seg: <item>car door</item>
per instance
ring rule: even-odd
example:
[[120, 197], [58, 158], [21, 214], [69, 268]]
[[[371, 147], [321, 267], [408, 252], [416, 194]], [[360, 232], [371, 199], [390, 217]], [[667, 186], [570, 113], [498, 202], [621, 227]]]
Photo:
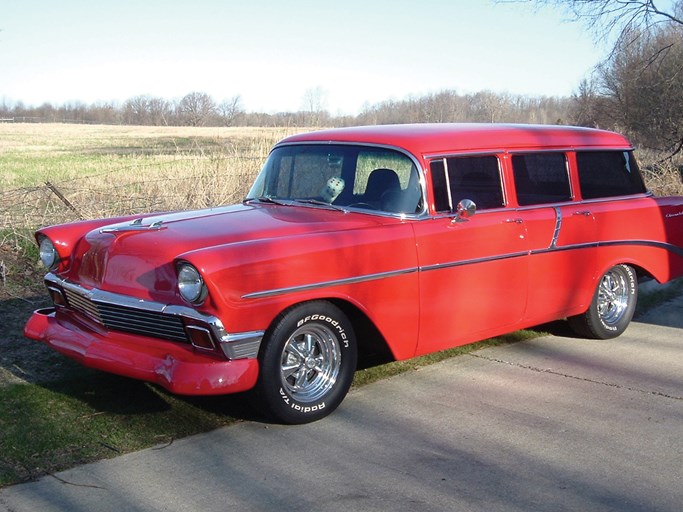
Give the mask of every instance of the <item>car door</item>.
[[[525, 222], [514, 211], [505, 207], [499, 160], [495, 155], [440, 158], [430, 163], [436, 210], [444, 212], [432, 219], [415, 222], [415, 233], [419, 258], [421, 316], [418, 355], [484, 338], [493, 333], [504, 332], [506, 327], [515, 325], [524, 315], [527, 297], [528, 253]], [[478, 203], [478, 211], [473, 217], [465, 218], [449, 212], [464, 198]]]
[[520, 215], [525, 220], [530, 251], [529, 292], [526, 319], [527, 324], [544, 322], [555, 319], [584, 306], [594, 287], [596, 246], [597, 238], [593, 214], [590, 207], [575, 201], [575, 193], [571, 186], [568, 155], [561, 151], [537, 151], [512, 154], [510, 161], [515, 187], [515, 193]]

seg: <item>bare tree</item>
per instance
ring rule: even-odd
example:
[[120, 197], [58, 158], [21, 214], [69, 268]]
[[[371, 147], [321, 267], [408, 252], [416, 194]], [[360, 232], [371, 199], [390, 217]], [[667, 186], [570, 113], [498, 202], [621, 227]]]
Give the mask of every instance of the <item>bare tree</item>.
[[192, 92], [183, 97], [178, 104], [177, 109], [178, 115], [182, 123], [192, 126], [203, 126], [216, 111], [216, 106], [214, 101], [208, 94], [199, 92]]
[[240, 95], [237, 95], [225, 100], [218, 105], [217, 112], [224, 126], [234, 126], [238, 120], [245, 112]]
[[140, 125], [146, 125], [150, 124], [149, 105], [150, 98], [144, 95], [140, 95], [127, 99], [123, 106], [123, 120], [125, 124]]
[[590, 80], [585, 81], [574, 96], [574, 120], [580, 124], [593, 125], [625, 131], [638, 144], [667, 152], [670, 157], [683, 151], [683, 71], [683, 0], [668, 2], [661, 0], [522, 0], [540, 5], [558, 6], [573, 14], [574, 18], [585, 23], [597, 39], [615, 36], [615, 44], [608, 58], [596, 67]]
[[575, 20], [585, 22], [597, 39], [601, 40], [613, 34], [617, 35], [617, 41], [628, 42], [635, 36], [648, 34], [661, 23], [671, 23], [683, 25], [683, 1], [675, 0], [669, 8], [660, 8], [661, 1], [655, 0], [521, 0], [542, 5], [553, 5], [564, 9], [573, 15]]
[[129, 99], [124, 103], [121, 115], [124, 124], [151, 125], [167, 125], [171, 112], [171, 106], [169, 102], [162, 98], [145, 95], [140, 95]]
[[303, 106], [303, 110], [306, 114], [304, 123], [313, 126], [321, 126], [323, 122], [328, 116], [326, 109], [327, 97], [327, 91], [321, 86], [310, 88], [305, 91], [302, 100]]
[[600, 101], [594, 104], [596, 114], [614, 127], [626, 131], [637, 144], [662, 151], [672, 156], [683, 151], [683, 25], [669, 24], [657, 27], [647, 38], [635, 34], [617, 45], [610, 58], [598, 67], [594, 76], [594, 84], [600, 96]]

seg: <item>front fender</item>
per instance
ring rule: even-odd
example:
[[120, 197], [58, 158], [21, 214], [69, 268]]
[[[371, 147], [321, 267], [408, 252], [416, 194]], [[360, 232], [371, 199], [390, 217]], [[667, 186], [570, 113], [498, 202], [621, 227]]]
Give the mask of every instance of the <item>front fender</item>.
[[222, 245], [193, 251], [180, 255], [177, 259], [190, 262], [198, 268], [204, 277], [210, 296], [208, 301], [228, 330], [238, 331], [265, 330], [280, 312], [295, 304], [315, 299], [338, 299], [351, 303], [366, 314], [384, 336], [397, 357], [414, 354], [419, 317], [417, 257], [412, 224], [398, 221], [394, 224], [330, 233], [314, 233], [274, 239], [266, 239]]

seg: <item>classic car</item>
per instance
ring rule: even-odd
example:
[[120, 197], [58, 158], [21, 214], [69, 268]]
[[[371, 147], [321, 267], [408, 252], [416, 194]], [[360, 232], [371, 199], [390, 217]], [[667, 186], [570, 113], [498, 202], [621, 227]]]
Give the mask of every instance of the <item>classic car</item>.
[[567, 319], [578, 335], [601, 339], [616, 337], [625, 331], [634, 313], [640, 278], [652, 278], [662, 283], [683, 275], [683, 197], [655, 197], [646, 190], [629, 140], [614, 132], [563, 126], [458, 124], [423, 124], [332, 129], [291, 136], [276, 144], [242, 204], [190, 211], [85, 221], [41, 229], [35, 234], [47, 272], [45, 282], [55, 306], [36, 311], [25, 326], [25, 334], [90, 367], [159, 384], [174, 393], [191, 395], [248, 392], [275, 421], [301, 424], [322, 418], [337, 408], [349, 390], [358, 360], [402, 360], [559, 319]]

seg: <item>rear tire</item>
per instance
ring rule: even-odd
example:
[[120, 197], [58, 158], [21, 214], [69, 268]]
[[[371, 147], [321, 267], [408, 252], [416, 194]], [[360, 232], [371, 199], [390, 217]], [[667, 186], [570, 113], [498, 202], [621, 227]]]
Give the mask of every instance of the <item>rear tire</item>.
[[601, 277], [588, 310], [584, 313], [568, 319], [570, 327], [578, 334], [587, 338], [602, 339], [609, 339], [621, 335], [627, 328], [634, 314], [638, 294], [637, 277], [633, 268], [623, 263], [610, 269]]
[[357, 362], [357, 349], [355, 335], [351, 323], [341, 310], [332, 304], [324, 301], [314, 301], [297, 306], [281, 314], [266, 335], [259, 356], [260, 367], [258, 380], [254, 390], [258, 407], [267, 415], [280, 422], [290, 424], [308, 423], [322, 418], [334, 411], [344, 399], [351, 385]]

